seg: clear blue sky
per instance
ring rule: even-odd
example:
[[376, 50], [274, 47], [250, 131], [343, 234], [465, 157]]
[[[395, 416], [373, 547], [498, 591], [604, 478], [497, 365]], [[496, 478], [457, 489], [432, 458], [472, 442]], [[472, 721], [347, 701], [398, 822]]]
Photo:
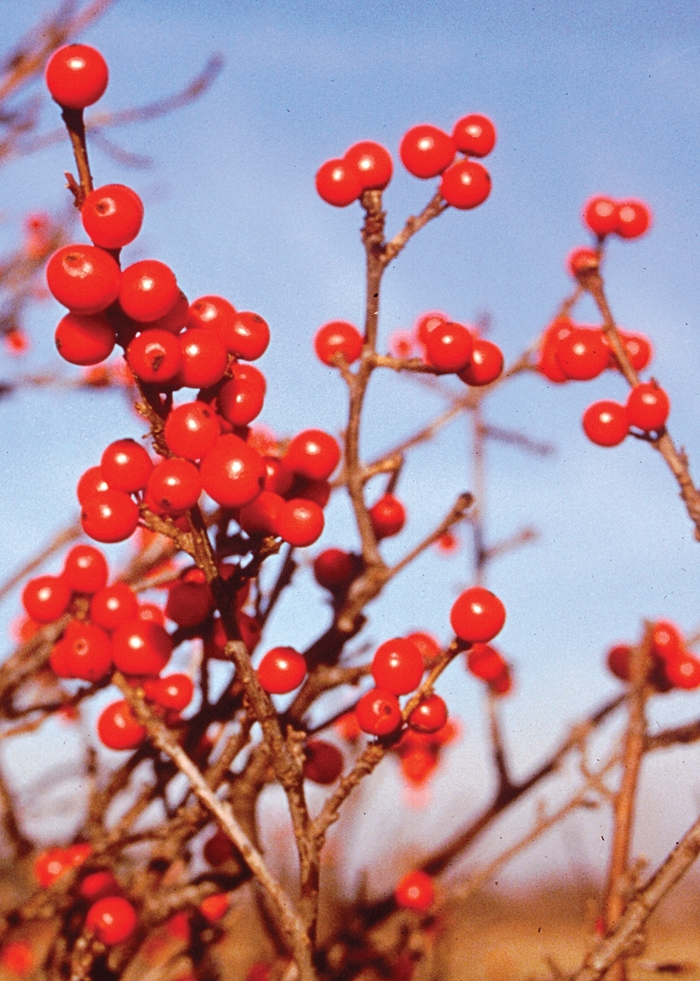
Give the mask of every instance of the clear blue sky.
[[[653, 372], [672, 397], [671, 434], [687, 449], [695, 475], [700, 475], [700, 430], [696, 411], [700, 372], [700, 202], [697, 191], [700, 154], [700, 9], [695, 3], [451, 2], [181, 2], [122, 0], [81, 38], [101, 48], [111, 67], [110, 87], [97, 112], [145, 102], [181, 87], [214, 51], [222, 51], [227, 65], [214, 88], [199, 102], [154, 124], [112, 133], [125, 148], [154, 157], [151, 171], [128, 171], [95, 150], [92, 165], [98, 183], [121, 181], [132, 185], [146, 201], [146, 226], [130, 257], [154, 256], [171, 264], [189, 297], [220, 291], [238, 307], [258, 310], [271, 324], [273, 341], [261, 364], [270, 381], [263, 421], [281, 434], [316, 425], [338, 431], [344, 420], [343, 385], [311, 352], [315, 328], [330, 318], [360, 319], [363, 301], [359, 206], [338, 210], [321, 203], [312, 183], [318, 165], [360, 139], [379, 140], [395, 155], [403, 131], [421, 121], [448, 128], [467, 111], [485, 112], [496, 122], [500, 141], [487, 163], [494, 182], [489, 202], [473, 213], [448, 213], [421, 234], [387, 273], [382, 308], [382, 337], [433, 307], [468, 322], [486, 310], [493, 318], [493, 338], [512, 361], [541, 330], [570, 286], [562, 264], [569, 248], [587, 241], [579, 216], [584, 199], [596, 192], [647, 199], [655, 214], [654, 229], [640, 242], [612, 242], [606, 267], [611, 303], [621, 325], [648, 333], [656, 348]], [[491, 567], [488, 581], [509, 607], [501, 646], [517, 666], [518, 691], [504, 710], [516, 767], [522, 771], [550, 747], [563, 726], [616, 690], [601, 665], [609, 643], [638, 636], [643, 618], [669, 617], [691, 632], [699, 622], [697, 593], [700, 551], [661, 459], [635, 440], [609, 451], [588, 445], [580, 429], [580, 413], [595, 398], [624, 398], [623, 381], [608, 375], [593, 383], [555, 388], [528, 376], [492, 397], [487, 419], [557, 445], [557, 456], [538, 461], [501, 445], [489, 449], [487, 515], [491, 541], [534, 523], [542, 538]], [[112, 396], [70, 398], [31, 391], [0, 406], [6, 528], [0, 573], [7, 573], [74, 513], [74, 482], [111, 439], [139, 433], [138, 425]], [[375, 606], [368, 641], [419, 627], [448, 638], [447, 615], [456, 592], [469, 582], [468, 551], [450, 560], [431, 553]], [[407, 530], [386, 552], [397, 557], [429, 528], [470, 481], [463, 422], [409, 462], [401, 488], [411, 515]], [[24, 212], [60, 205], [63, 170], [71, 164], [67, 144], [4, 168], [3, 241], [11, 242]], [[370, 457], [422, 423], [442, 404], [405, 379], [380, 378], [370, 397], [364, 451]], [[480, 750], [479, 688], [454, 665], [441, 688], [469, 729], [455, 757], [465, 769]], [[399, 166], [385, 197], [390, 231], [429, 199], [434, 184], [411, 179]], [[309, 617], [283, 605], [269, 640], [302, 644], [326, 622], [310, 595]], [[34, 367], [49, 365], [58, 306], [49, 301], [33, 313]], [[3, 11], [5, 37], [14, 37], [48, 8], [37, 2]], [[668, 698], [657, 710], [659, 720], [693, 717], [700, 712], [700, 694]], [[453, 780], [446, 791], [446, 824], [473, 795], [474, 788]], [[331, 507], [324, 544], [340, 544], [349, 527], [345, 507]], [[692, 748], [665, 764], [672, 780], [696, 754]], [[46, 125], [58, 114], [47, 104]]]

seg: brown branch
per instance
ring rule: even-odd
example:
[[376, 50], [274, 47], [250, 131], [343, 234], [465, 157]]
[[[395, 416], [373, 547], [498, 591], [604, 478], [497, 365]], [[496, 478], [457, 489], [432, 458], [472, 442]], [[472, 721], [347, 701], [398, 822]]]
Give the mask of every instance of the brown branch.
[[82, 532], [79, 524], [75, 523], [70, 525], [58, 532], [54, 538], [45, 548], [26, 563], [15, 573], [0, 586], [0, 600], [2, 600], [6, 595], [35, 570], [41, 567], [47, 559], [81, 536]]
[[441, 197], [437, 192], [419, 216], [410, 216], [407, 220], [403, 229], [390, 241], [385, 246], [383, 252], [383, 262], [385, 266], [401, 252], [408, 242], [419, 230], [446, 210], [450, 206]]

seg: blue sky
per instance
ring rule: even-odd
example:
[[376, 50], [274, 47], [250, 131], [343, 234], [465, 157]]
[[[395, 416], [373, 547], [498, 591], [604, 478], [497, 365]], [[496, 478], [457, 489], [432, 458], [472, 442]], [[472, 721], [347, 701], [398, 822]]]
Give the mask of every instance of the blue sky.
[[[101, 48], [111, 67], [110, 87], [96, 112], [147, 102], [182, 86], [215, 50], [227, 60], [215, 87], [199, 102], [154, 124], [111, 133], [125, 148], [154, 157], [151, 171], [128, 171], [95, 150], [92, 165], [98, 183], [121, 181], [136, 188], [147, 206], [144, 229], [129, 258], [153, 256], [171, 264], [188, 296], [221, 292], [240, 308], [258, 310], [271, 324], [273, 342], [260, 364], [270, 381], [263, 421], [282, 435], [310, 426], [340, 430], [345, 414], [342, 383], [312, 357], [312, 334], [326, 319], [359, 319], [363, 305], [359, 206], [336, 210], [318, 200], [312, 183], [317, 166], [361, 138], [382, 141], [395, 157], [404, 130], [421, 121], [449, 128], [468, 111], [493, 117], [500, 139], [487, 164], [493, 179], [492, 197], [474, 213], [448, 212], [416, 238], [387, 274], [382, 305], [382, 338], [434, 307], [468, 323], [485, 311], [493, 317], [492, 337], [512, 361], [542, 329], [569, 288], [563, 260], [571, 247], [588, 242], [579, 218], [583, 202], [594, 192], [645, 199], [655, 212], [654, 230], [639, 242], [612, 241], [605, 269], [611, 302], [620, 324], [649, 334], [657, 351], [652, 371], [672, 397], [671, 432], [700, 475], [700, 432], [696, 410], [700, 372], [699, 207], [700, 9], [694, 3], [501, 3], [275, 2], [205, 3], [123, 0], [81, 38]], [[534, 524], [541, 539], [491, 566], [488, 582], [509, 607], [502, 648], [517, 665], [518, 692], [504, 708], [516, 766], [522, 772], [552, 746], [562, 728], [617, 690], [601, 666], [609, 643], [638, 637], [643, 618], [671, 617], [689, 632], [697, 627], [699, 551], [669, 475], [658, 456], [635, 440], [609, 451], [588, 445], [580, 429], [581, 412], [595, 398], [625, 398], [622, 380], [608, 375], [592, 383], [555, 388], [534, 377], [521, 378], [492, 396], [487, 419], [557, 445], [556, 456], [539, 461], [503, 445], [489, 448], [487, 516], [492, 541]], [[75, 513], [74, 484], [112, 438], [139, 434], [138, 424], [113, 396], [67, 396], [31, 391], [0, 405], [6, 532], [0, 574], [9, 572]], [[447, 612], [456, 593], [471, 580], [466, 549], [450, 560], [431, 553], [375, 604], [367, 640], [377, 641], [410, 628], [426, 628], [447, 640]], [[470, 480], [465, 424], [461, 421], [409, 461], [400, 487], [411, 515], [407, 530], [385, 550], [396, 558], [431, 527]], [[25, 211], [58, 207], [64, 198], [62, 171], [71, 165], [68, 143], [5, 167], [1, 235], [9, 244]], [[443, 403], [405, 379], [381, 377], [370, 395], [363, 451], [371, 457], [425, 422]], [[454, 763], [480, 752], [479, 688], [454, 664], [442, 687], [470, 732]], [[325, 614], [305, 573], [307, 617], [283, 603], [269, 641], [302, 644], [324, 627]], [[385, 198], [390, 233], [427, 202], [434, 185], [408, 176], [398, 164]], [[52, 334], [61, 310], [51, 300], [32, 313], [33, 367], [52, 364]], [[653, 710], [659, 722], [697, 716], [700, 694], [667, 697]], [[4, 11], [6, 37], [14, 37], [49, 8], [38, 2]], [[331, 506], [324, 544], [341, 544], [349, 531], [347, 508], [340, 502]], [[691, 747], [667, 759], [670, 780], [697, 754]], [[46, 104], [46, 126], [57, 122], [55, 107]], [[580, 319], [592, 320], [594, 310], [583, 305]], [[647, 850], [663, 845], [651, 831]]]

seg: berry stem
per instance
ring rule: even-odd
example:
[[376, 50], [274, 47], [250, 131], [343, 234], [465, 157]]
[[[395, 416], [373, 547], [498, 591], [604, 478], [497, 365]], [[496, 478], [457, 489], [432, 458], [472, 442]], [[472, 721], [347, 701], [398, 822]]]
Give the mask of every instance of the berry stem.
[[71, 142], [78, 172], [79, 185], [70, 174], [66, 174], [69, 188], [74, 196], [76, 209], [80, 210], [88, 194], [92, 191], [94, 186], [89, 164], [84, 121], [82, 109], [72, 109], [64, 107], [62, 111], [62, 117], [67, 129]]

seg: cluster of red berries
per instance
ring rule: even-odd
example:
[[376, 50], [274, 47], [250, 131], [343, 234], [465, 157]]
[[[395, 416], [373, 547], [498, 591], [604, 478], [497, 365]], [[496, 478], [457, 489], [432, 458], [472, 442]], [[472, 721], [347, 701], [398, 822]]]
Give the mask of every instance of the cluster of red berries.
[[439, 312], [428, 312], [418, 317], [412, 331], [397, 331], [390, 337], [390, 348], [393, 355], [403, 359], [419, 353], [425, 362], [445, 373], [455, 373], [464, 383], [474, 387], [481, 387], [492, 383], [502, 374], [504, 361], [503, 354], [496, 344], [480, 336], [475, 326], [467, 327], [450, 319], [447, 315]]
[[[651, 663], [647, 678], [658, 692], [667, 692], [674, 688], [679, 689], [692, 690], [700, 687], [700, 659], [687, 649], [682, 633], [676, 625], [668, 621], [662, 620], [654, 623], [651, 629], [650, 642]], [[632, 646], [620, 643], [609, 650], [607, 656], [607, 664], [610, 671], [618, 678], [626, 682], [630, 682], [630, 661], [632, 653]]]
[[512, 671], [511, 667], [497, 648], [487, 643], [474, 643], [466, 653], [466, 664], [469, 671], [472, 675], [487, 683], [492, 694], [502, 696], [509, 694], [512, 690], [513, 684]]
[[650, 209], [644, 202], [637, 200], [627, 200], [617, 201], [607, 196], [600, 195], [587, 200], [583, 210], [583, 223], [601, 240], [610, 234], [616, 234], [625, 239], [637, 238], [645, 234], [651, 225], [652, 217]]
[[[559, 384], [572, 380], [592, 380], [607, 370], [619, 370], [618, 362], [608, 343], [607, 337], [602, 328], [577, 324], [569, 316], [558, 316], [544, 331], [540, 343], [537, 368], [550, 381]], [[641, 334], [617, 329], [631, 367], [640, 372], [648, 366], [652, 358], [652, 348], [648, 338]]]
[[[439, 188], [440, 195], [448, 204], [460, 209], [470, 209], [483, 203], [490, 193], [491, 181], [488, 171], [471, 157], [484, 157], [493, 149], [496, 139], [495, 127], [488, 117], [473, 113], [456, 122], [452, 136], [433, 125], [425, 124], [411, 128], [402, 139], [399, 152], [403, 164], [412, 175], [425, 179], [442, 176]], [[384, 190], [392, 177], [393, 165], [390, 153], [380, 144], [370, 141], [363, 141], [350, 147], [342, 157], [326, 161], [316, 173], [316, 188], [321, 198], [329, 204], [344, 207], [359, 199], [366, 190]], [[458, 151], [465, 155], [455, 162]]]

